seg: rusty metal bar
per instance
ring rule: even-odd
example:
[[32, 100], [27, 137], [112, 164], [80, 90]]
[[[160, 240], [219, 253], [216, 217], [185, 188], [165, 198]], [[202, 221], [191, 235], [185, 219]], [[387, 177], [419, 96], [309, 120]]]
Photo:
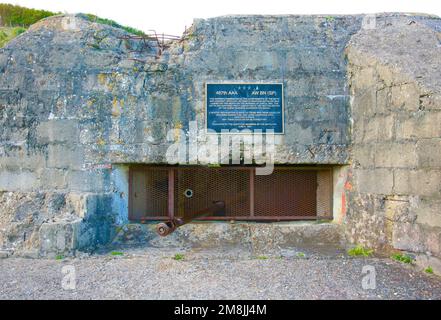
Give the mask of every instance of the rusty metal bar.
[[[158, 35], [155, 30], [148, 30], [153, 33], [149, 33], [140, 35], [134, 35], [128, 34], [118, 37], [118, 39], [123, 40], [127, 40], [142, 41], [143, 47], [139, 50], [130, 50], [131, 53], [135, 52], [147, 56], [153, 56], [157, 59], [161, 56], [166, 49], [170, 47], [170, 42], [176, 41], [180, 42], [183, 41], [183, 37], [167, 34]], [[127, 58], [130, 60], [141, 63], [146, 63], [149, 61], [145, 60], [146, 61], [136, 58]], [[154, 55], [144, 51], [144, 49], [154, 49], [158, 52]]]
[[182, 226], [194, 220], [195, 218], [210, 214], [215, 214], [225, 208], [225, 203], [222, 201], [217, 201], [210, 206], [194, 213], [191, 217], [185, 217], [173, 218], [165, 222], [162, 222], [157, 225], [156, 228], [157, 233], [161, 236], [166, 236], [170, 234], [175, 231], [178, 227]]
[[175, 189], [175, 170], [171, 167], [168, 171], [168, 215], [170, 219], [174, 219], [175, 201], [174, 191]]
[[[155, 41], [159, 38], [157, 34], [155, 33], [148, 33], [144, 35], [127, 35], [119, 36], [118, 39], [127, 40], [148, 40]], [[161, 34], [161, 38], [165, 39], [166, 40], [180, 40], [183, 38], [182, 37], [174, 35], [166, 34]]]
[[203, 221], [222, 221], [226, 220], [241, 221], [254, 221], [258, 220], [265, 221], [285, 221], [306, 220], [332, 220], [333, 218], [328, 216], [324, 217], [310, 216], [253, 216], [255, 217], [249, 216], [231, 216], [213, 217], [204, 217], [194, 220]]
[[253, 217], [254, 219], [255, 207], [255, 169], [251, 167], [250, 172], [249, 182], [250, 188], [249, 186], [250, 196], [250, 217]]
[[[319, 216], [321, 217], [315, 216], [260, 216], [256, 217], [246, 216], [204, 216], [199, 218], [195, 218], [194, 221], [254, 221], [258, 220], [265, 221], [285, 221], [308, 220], [312, 221], [317, 220], [331, 220], [334, 218], [331, 216]], [[164, 221], [171, 220], [167, 217], [161, 217], [144, 217], [138, 221], [142, 223], [146, 223], [158, 221]]]

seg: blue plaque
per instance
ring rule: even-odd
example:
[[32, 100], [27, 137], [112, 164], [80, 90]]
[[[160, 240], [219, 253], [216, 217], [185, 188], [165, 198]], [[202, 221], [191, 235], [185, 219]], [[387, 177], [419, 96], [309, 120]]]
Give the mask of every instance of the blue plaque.
[[284, 134], [284, 128], [283, 89], [283, 84], [277, 83], [206, 83], [206, 128], [213, 130], [217, 133], [225, 133], [231, 130], [262, 130], [263, 133], [267, 130], [273, 130], [277, 134]]

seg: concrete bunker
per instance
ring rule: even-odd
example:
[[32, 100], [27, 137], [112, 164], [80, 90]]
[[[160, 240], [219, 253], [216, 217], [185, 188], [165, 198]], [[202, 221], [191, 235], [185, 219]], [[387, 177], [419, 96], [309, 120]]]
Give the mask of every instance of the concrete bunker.
[[[210, 238], [218, 245], [233, 244], [233, 239], [251, 242], [254, 248], [265, 251], [282, 245], [293, 246], [300, 240], [311, 243], [355, 243], [379, 250], [409, 250], [435, 267], [440, 255], [441, 162], [439, 18], [425, 15], [379, 14], [367, 28], [363, 26], [364, 16], [239, 16], [197, 20], [182, 37], [159, 48], [153, 39], [136, 39], [123, 30], [89, 21], [80, 15], [61, 15], [40, 21], [0, 50], [0, 248], [18, 255], [43, 256], [59, 253], [72, 254], [116, 243], [139, 242], [155, 245], [178, 244], [183, 237], [196, 246]], [[216, 117], [206, 118], [206, 84], [213, 83], [276, 84], [283, 86], [283, 122], [274, 121], [277, 132], [274, 155], [275, 175], [266, 177], [252, 174], [253, 167], [212, 167], [210, 160], [193, 163], [193, 167], [171, 166], [165, 157], [170, 144], [168, 133], [172, 130], [188, 132], [193, 122], [198, 130], [205, 130], [207, 121], [216, 124]], [[201, 223], [192, 224], [160, 243], [150, 225], [131, 224], [130, 220], [165, 218], [169, 215], [190, 212], [212, 200], [228, 200], [234, 190], [246, 194], [245, 200], [226, 207], [225, 215], [205, 218], [220, 220], [261, 220], [267, 223], [202, 223], [210, 226], [210, 234], [200, 233]], [[260, 189], [274, 191], [273, 202], [260, 204]], [[329, 224], [313, 223], [320, 217], [333, 218]], [[139, 199], [133, 199], [131, 188], [145, 194]], [[197, 137], [209, 145], [209, 137], [203, 134]], [[294, 191], [306, 200], [297, 203]], [[281, 206], [277, 197], [290, 199]], [[169, 187], [169, 180], [175, 183], [173, 195]], [[264, 92], [282, 92], [275, 87]], [[147, 172], [148, 165], [157, 169]], [[193, 169], [198, 175], [187, 175]], [[301, 218], [302, 222], [288, 221]], [[218, 90], [222, 94], [231, 90]]]

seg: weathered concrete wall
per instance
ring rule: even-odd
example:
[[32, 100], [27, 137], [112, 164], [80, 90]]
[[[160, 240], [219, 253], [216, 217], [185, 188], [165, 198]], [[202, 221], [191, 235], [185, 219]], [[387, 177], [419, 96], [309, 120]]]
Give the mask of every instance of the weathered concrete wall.
[[236, 249], [240, 247], [250, 249], [254, 254], [275, 255], [280, 256], [280, 251], [290, 251], [294, 253], [299, 250], [338, 251], [345, 247], [344, 236], [339, 225], [335, 224], [318, 224], [314, 222], [281, 222], [268, 224], [248, 222], [222, 223], [196, 222], [180, 227], [168, 237], [159, 237], [155, 231], [156, 224], [128, 224], [123, 227], [113, 241], [113, 245], [138, 245], [147, 244], [154, 247], [164, 248], [177, 247], [208, 248]]
[[[120, 174], [113, 172], [110, 165], [120, 163], [164, 163], [167, 147], [171, 144], [165, 136], [172, 127], [186, 129], [190, 121], [197, 121], [198, 128], [204, 128], [204, 86], [206, 81], [239, 80], [276, 81], [285, 83], [285, 116], [286, 134], [277, 139], [277, 161], [292, 163], [346, 163], [348, 159], [348, 94], [345, 78], [344, 47], [349, 39], [360, 27], [360, 17], [263, 16], [227, 17], [196, 21], [181, 41], [176, 42], [160, 54], [153, 41], [144, 46], [142, 41], [123, 39], [124, 31], [87, 21], [78, 16], [60, 16], [47, 19], [32, 26], [29, 31], [9, 43], [0, 53], [0, 190], [13, 193], [0, 203], [3, 216], [14, 217], [18, 210], [29, 219], [2, 219], [0, 240], [3, 247], [13, 246], [18, 250], [25, 245], [43, 253], [53, 247], [63, 252], [62, 245], [50, 244], [48, 238], [61, 237], [64, 231], [71, 241], [64, 242], [66, 251], [108, 242], [113, 236], [114, 226], [125, 222], [120, 212], [127, 201], [128, 193], [121, 191]], [[74, 210], [52, 215], [52, 220], [43, 219], [38, 210], [47, 211], [44, 205], [36, 211], [24, 210], [16, 194], [32, 198], [35, 191], [45, 199], [54, 193], [65, 199], [76, 193]], [[28, 233], [10, 228], [12, 220]], [[70, 229], [72, 218], [80, 225]], [[15, 237], [34, 240], [10, 241]]]
[[[190, 121], [196, 120], [198, 128], [204, 128], [204, 86], [207, 81], [241, 80], [282, 82], [285, 86], [285, 135], [277, 138], [276, 161], [280, 163], [351, 165], [350, 170], [340, 169], [337, 188], [342, 194], [342, 202], [333, 206], [339, 211], [338, 220], [346, 223], [348, 240], [376, 247], [394, 247], [439, 255], [440, 167], [439, 154], [439, 80], [439, 18], [386, 15], [377, 17], [377, 29], [360, 31], [362, 16], [239, 16], [197, 20], [180, 41], [174, 42], [161, 53], [155, 43], [126, 39], [124, 31], [87, 21], [79, 16], [58, 16], [39, 22], [0, 51], [0, 247], [37, 256], [57, 252], [71, 253], [78, 249], [85, 250], [110, 242], [127, 218], [120, 212], [126, 209], [128, 192], [124, 182], [127, 163], [164, 163], [167, 149], [172, 142], [166, 139], [167, 132], [174, 128], [186, 129]], [[352, 36], [348, 50], [349, 74], [344, 50]]]
[[349, 63], [348, 67], [351, 96], [351, 110], [353, 121], [350, 177], [346, 187], [349, 200], [346, 219], [348, 240], [376, 248], [405, 250], [441, 258], [441, 53], [439, 29], [441, 25], [440, 19], [416, 19], [412, 17], [403, 17], [398, 19], [378, 19], [376, 29], [361, 31], [352, 38], [347, 50]]

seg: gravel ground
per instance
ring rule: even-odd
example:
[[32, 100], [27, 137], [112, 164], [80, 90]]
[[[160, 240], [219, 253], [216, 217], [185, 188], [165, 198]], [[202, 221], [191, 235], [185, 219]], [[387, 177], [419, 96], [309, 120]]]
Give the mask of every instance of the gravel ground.
[[[441, 299], [441, 278], [427, 275], [410, 266], [387, 259], [373, 258], [349, 258], [341, 254], [285, 254], [281, 257], [253, 257], [247, 252], [231, 250], [227, 251], [169, 250], [150, 248], [125, 249], [122, 256], [115, 256], [108, 252], [70, 259], [54, 260], [11, 258], [0, 260], [0, 299]], [[376, 289], [366, 290], [362, 289], [363, 268], [366, 265], [374, 266], [376, 274]], [[61, 270], [70, 270], [74, 267], [76, 279], [74, 290], [63, 289], [62, 280], [65, 275]], [[183, 260], [172, 259], [177, 252], [185, 255]]]

